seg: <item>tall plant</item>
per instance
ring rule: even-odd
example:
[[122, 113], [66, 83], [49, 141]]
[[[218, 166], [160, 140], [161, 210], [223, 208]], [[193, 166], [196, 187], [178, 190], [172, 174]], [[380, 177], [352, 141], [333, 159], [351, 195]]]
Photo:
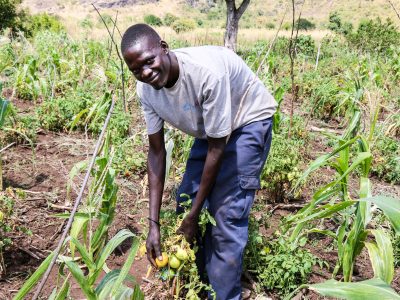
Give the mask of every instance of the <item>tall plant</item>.
[[[400, 232], [400, 202], [396, 199], [385, 197], [371, 197], [371, 183], [368, 177], [371, 165], [372, 159], [368, 140], [361, 135], [356, 135], [358, 125], [360, 118], [360, 113], [356, 112], [348, 129], [337, 142], [337, 145], [333, 151], [316, 159], [303, 174], [299, 181], [303, 180], [313, 171], [327, 165], [335, 169], [337, 173], [337, 178], [317, 191], [308, 205], [307, 205], [296, 214], [287, 219], [287, 225], [294, 226], [290, 231], [290, 241], [296, 244], [302, 236], [312, 232], [316, 232], [328, 235], [336, 239], [338, 247], [338, 260], [333, 273], [334, 277], [341, 269], [343, 273], [343, 281], [351, 282], [355, 260], [365, 245], [368, 249], [376, 276], [389, 284], [393, 278], [393, 254], [390, 239], [384, 231], [380, 230], [371, 231], [366, 228], [372, 218], [371, 209], [372, 203], [381, 209], [392, 224], [396, 232]], [[340, 214], [342, 223], [336, 232], [314, 228], [308, 229], [307, 225], [311, 221], [330, 217], [335, 214]], [[357, 169], [359, 173], [360, 190], [356, 199], [351, 196], [348, 182], [349, 178]], [[367, 243], [366, 239], [369, 234], [375, 237], [376, 242]]]

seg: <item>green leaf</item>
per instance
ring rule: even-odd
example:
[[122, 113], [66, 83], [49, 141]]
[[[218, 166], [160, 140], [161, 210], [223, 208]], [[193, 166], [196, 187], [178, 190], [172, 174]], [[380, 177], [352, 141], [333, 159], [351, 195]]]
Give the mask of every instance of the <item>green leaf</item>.
[[140, 244], [138, 239], [134, 238], [132, 245], [131, 251], [126, 261], [123, 266], [119, 275], [116, 281], [112, 291], [112, 295], [116, 295], [116, 294], [119, 290], [122, 284], [129, 272], [131, 266], [133, 262]]
[[96, 270], [96, 265], [93, 261], [91, 256], [84, 246], [76, 239], [74, 237], [70, 237], [71, 241], [71, 243], [75, 245], [82, 258], [83, 261], [87, 267], [88, 267], [89, 271], [94, 272], [95, 268]]
[[371, 262], [374, 271], [374, 275], [389, 284], [392, 282], [394, 274], [394, 262], [393, 249], [390, 238], [386, 235], [384, 231], [380, 230], [371, 230], [371, 232], [375, 237], [377, 243], [364, 243], [368, 250]]
[[376, 278], [359, 282], [339, 282], [333, 279], [326, 281], [322, 283], [310, 285], [309, 288], [310, 289], [317, 292], [323, 296], [334, 297], [341, 299], [356, 300], [400, 300], [400, 296], [388, 285], [380, 279]]
[[46, 271], [54, 255], [53, 251], [41, 264], [38, 268], [29, 278], [14, 297], [13, 300], [21, 300], [25, 298], [25, 297], [31, 290], [39, 280]]
[[128, 230], [127, 229], [123, 229], [116, 234], [106, 245], [102, 251], [97, 261], [96, 260], [97, 269], [96, 273], [92, 276], [91, 281], [92, 282], [94, 283], [100, 273], [101, 270], [106, 261], [110, 254], [114, 251], [116, 247], [122, 243], [125, 240], [130, 237], [134, 237], [134, 234]]
[[[7, 100], [3, 100], [5, 99], [0, 98], [0, 128], [3, 127], [5, 119], [9, 111], [9, 103], [11, 103]], [[0, 91], [1, 93], [1, 89]]]
[[81, 288], [83, 293], [87, 296], [89, 300], [95, 300], [96, 296], [93, 290], [88, 281], [85, 277], [82, 271], [76, 263], [72, 261], [67, 261], [65, 262], [69, 270]]
[[399, 199], [383, 196], [373, 196], [375, 197], [370, 197], [361, 199], [358, 201], [365, 201], [374, 203], [377, 206], [381, 209], [392, 225], [397, 234], [400, 234], [400, 201]]

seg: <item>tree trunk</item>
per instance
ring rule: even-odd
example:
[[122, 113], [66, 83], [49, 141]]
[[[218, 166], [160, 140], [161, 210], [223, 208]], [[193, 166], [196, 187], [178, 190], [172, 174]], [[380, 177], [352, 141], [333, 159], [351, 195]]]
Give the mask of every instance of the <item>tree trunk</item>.
[[235, 18], [235, 17], [234, 13], [229, 13], [228, 11], [227, 16], [227, 18], [226, 29], [224, 37], [224, 46], [236, 52], [237, 45], [237, 41], [238, 27], [239, 19]]
[[237, 38], [239, 22], [240, 19], [249, 4], [250, 0], [243, 0], [239, 8], [236, 8], [235, 0], [225, 0], [227, 7], [227, 14], [226, 29], [224, 37], [224, 43], [225, 47], [229, 48], [236, 52], [237, 46]]

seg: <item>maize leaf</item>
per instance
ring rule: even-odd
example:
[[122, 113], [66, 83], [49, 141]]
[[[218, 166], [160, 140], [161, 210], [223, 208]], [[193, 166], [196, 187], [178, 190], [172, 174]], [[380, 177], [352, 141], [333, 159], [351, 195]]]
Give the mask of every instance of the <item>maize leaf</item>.
[[377, 277], [389, 284], [392, 282], [394, 274], [394, 262], [393, 249], [390, 238], [381, 230], [370, 230], [375, 237], [376, 243], [364, 243], [368, 250], [371, 262], [374, 272], [375, 277]]
[[324, 296], [333, 297], [341, 299], [354, 300], [400, 300], [400, 296], [388, 285], [379, 278], [371, 279], [359, 282], [339, 282], [333, 279], [326, 281], [322, 283], [310, 285], [308, 288]]
[[88, 281], [85, 277], [82, 271], [76, 263], [72, 261], [66, 261], [65, 263], [67, 266], [72, 275], [75, 279], [81, 288], [83, 293], [84, 293], [89, 300], [96, 300], [96, 297], [97, 298]]
[[399, 199], [383, 196], [373, 196], [375, 197], [370, 197], [361, 199], [358, 201], [364, 201], [373, 203], [381, 209], [392, 225], [397, 234], [399, 234], [400, 232], [400, 201]]
[[13, 300], [21, 300], [25, 298], [25, 297], [31, 290], [39, 280], [46, 271], [54, 255], [53, 251], [41, 264], [38, 268], [29, 278], [14, 297]]

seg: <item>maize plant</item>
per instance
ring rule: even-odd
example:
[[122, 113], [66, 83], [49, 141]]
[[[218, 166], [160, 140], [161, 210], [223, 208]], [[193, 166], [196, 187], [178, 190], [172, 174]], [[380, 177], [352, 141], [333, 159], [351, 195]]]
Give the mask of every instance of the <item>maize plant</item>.
[[[69, 245], [65, 255], [60, 255], [57, 260], [60, 264], [59, 275], [63, 282], [61, 286], [54, 289], [50, 297], [52, 299], [67, 299], [70, 286], [70, 277], [74, 278], [79, 285], [86, 298], [91, 300], [104, 299], [129, 299], [140, 300], [144, 297], [133, 277], [128, 274], [139, 247], [139, 241], [130, 231], [123, 229], [107, 242], [108, 230], [114, 218], [118, 187], [115, 181], [117, 173], [111, 167], [113, 152], [109, 141], [111, 137], [109, 132], [103, 146], [102, 156], [96, 158], [96, 168], [92, 174], [92, 180], [86, 202], [75, 215], [69, 236], [64, 245], [64, 249]], [[108, 270], [106, 260], [120, 244], [129, 238], [133, 239], [131, 250], [125, 263], [121, 270]], [[28, 280], [13, 299], [23, 299], [45, 272], [51, 260], [52, 253]], [[74, 167], [69, 175], [71, 179], [87, 166], [86, 161]], [[134, 284], [134, 288], [127, 287], [123, 282], [130, 282]], [[104, 270], [106, 274], [98, 284], [99, 277]], [[69, 218], [69, 214], [59, 214], [58, 217]], [[70, 273], [65, 272], [65, 267]]]
[[[323, 166], [328, 165], [335, 169], [337, 173], [337, 179], [327, 184], [315, 193], [310, 203], [297, 213], [287, 219], [288, 225], [294, 225], [290, 238], [291, 243], [297, 244], [301, 237], [312, 232], [324, 234], [334, 238], [337, 242], [338, 248], [338, 260], [332, 276], [334, 276], [342, 269], [344, 282], [350, 282], [352, 278], [354, 263], [364, 246], [368, 249], [375, 275], [388, 286], [393, 279], [394, 266], [393, 251], [389, 236], [383, 230], [368, 230], [367, 226], [372, 218], [371, 205], [375, 205], [381, 209], [397, 233], [400, 233], [400, 202], [396, 199], [380, 196], [371, 197], [371, 183], [368, 177], [371, 165], [372, 159], [368, 140], [361, 135], [351, 136], [355, 134], [360, 117], [359, 113], [355, 113], [351, 123], [347, 130], [338, 141], [338, 146], [331, 152], [316, 159], [303, 174], [299, 181], [304, 179], [311, 172]], [[338, 213], [342, 219], [342, 223], [336, 232], [314, 228], [309, 229], [305, 228], [310, 221], [321, 219], [333, 216]], [[357, 169], [360, 173], [360, 188], [357, 199], [353, 199], [349, 191], [348, 178]], [[373, 235], [376, 242], [366, 242], [367, 235]], [[351, 163], [350, 158], [355, 145], [359, 145]]]

